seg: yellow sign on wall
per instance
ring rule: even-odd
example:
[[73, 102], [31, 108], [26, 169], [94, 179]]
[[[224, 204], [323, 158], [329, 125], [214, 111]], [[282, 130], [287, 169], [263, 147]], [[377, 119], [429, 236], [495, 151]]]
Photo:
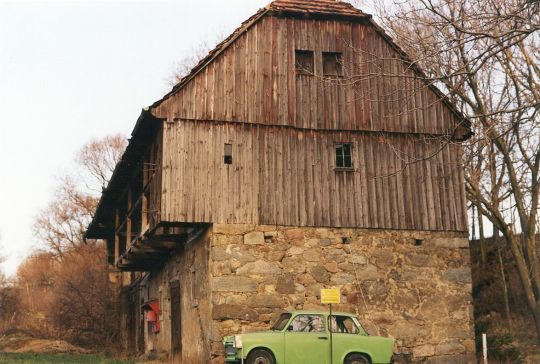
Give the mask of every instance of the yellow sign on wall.
[[340, 290], [338, 289], [321, 289], [321, 303], [324, 304], [339, 304], [341, 295], [340, 294]]

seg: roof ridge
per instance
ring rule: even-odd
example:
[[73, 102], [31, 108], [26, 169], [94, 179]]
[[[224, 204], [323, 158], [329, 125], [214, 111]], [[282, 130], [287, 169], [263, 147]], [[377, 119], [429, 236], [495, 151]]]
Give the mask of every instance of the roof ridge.
[[368, 15], [350, 3], [339, 0], [274, 0], [268, 4], [265, 8], [269, 10], [276, 10], [297, 12], [318, 13], [329, 13], [345, 15]]

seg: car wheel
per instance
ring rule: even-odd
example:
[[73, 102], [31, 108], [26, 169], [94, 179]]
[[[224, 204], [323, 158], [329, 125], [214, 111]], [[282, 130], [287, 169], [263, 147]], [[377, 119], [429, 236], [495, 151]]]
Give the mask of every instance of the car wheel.
[[369, 364], [371, 363], [370, 359], [366, 356], [362, 354], [352, 354], [348, 356], [345, 361], [345, 364]]
[[266, 350], [262, 349], [256, 349], [249, 354], [247, 360], [247, 364], [275, 364], [275, 361], [271, 353]]

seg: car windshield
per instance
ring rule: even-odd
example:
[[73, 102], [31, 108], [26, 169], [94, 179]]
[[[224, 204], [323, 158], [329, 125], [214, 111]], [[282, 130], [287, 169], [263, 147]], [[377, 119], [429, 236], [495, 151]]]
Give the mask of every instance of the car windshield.
[[275, 322], [271, 328], [272, 330], [276, 330], [280, 331], [284, 329], [289, 320], [291, 316], [291, 314], [289, 313], [283, 313], [283, 315], [282, 313], [276, 322]]

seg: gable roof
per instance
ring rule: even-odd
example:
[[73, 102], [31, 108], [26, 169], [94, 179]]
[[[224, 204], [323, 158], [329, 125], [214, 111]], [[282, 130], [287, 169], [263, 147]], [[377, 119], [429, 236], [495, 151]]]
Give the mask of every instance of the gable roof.
[[192, 70], [175, 85], [170, 92], [150, 106], [151, 109], [160, 105], [160, 104], [185, 86], [189, 81], [201, 71], [236, 40], [241, 35], [247, 31], [263, 17], [267, 15], [298, 16], [302, 17], [327, 18], [363, 20], [370, 20], [372, 16], [364, 13], [350, 4], [345, 2], [334, 0], [275, 0], [267, 5], [245, 21], [230, 35], [221, 42], [194, 66]]
[[[378, 34], [386, 40], [391, 47], [410, 68], [424, 79], [427, 85], [456, 117], [459, 121], [454, 134], [461, 134], [461, 140], [465, 140], [472, 136], [470, 119], [466, 118], [437, 86], [430, 82], [424, 71], [408, 55], [373, 19], [371, 15], [363, 12], [349, 3], [338, 0], [275, 0], [267, 5], [241, 24], [235, 31], [219, 44], [194, 66], [192, 70], [177, 83], [167, 94], [150, 106], [150, 110], [158, 106], [180, 90], [217, 57], [262, 18], [266, 15], [287, 16], [320, 19], [334, 19], [349, 20], [358, 22], [363, 21], [371, 25]], [[462, 128], [461, 133], [457, 133], [457, 128]]]

